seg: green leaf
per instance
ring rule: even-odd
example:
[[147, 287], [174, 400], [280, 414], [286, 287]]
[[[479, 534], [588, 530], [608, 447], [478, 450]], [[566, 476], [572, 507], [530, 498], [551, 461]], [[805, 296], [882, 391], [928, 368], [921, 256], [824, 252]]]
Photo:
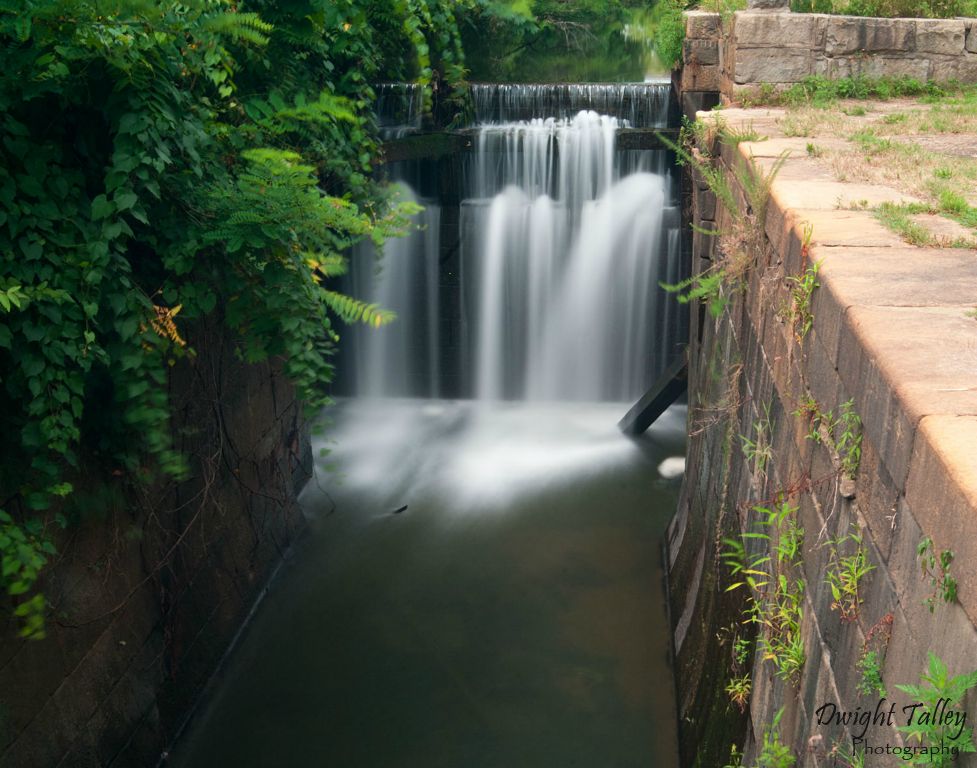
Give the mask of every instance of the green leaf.
[[130, 191], [120, 192], [115, 195], [114, 202], [118, 211], [122, 212], [128, 210], [133, 207], [138, 200], [138, 196], [134, 193]]
[[91, 211], [92, 219], [97, 221], [110, 215], [115, 209], [114, 204], [108, 200], [104, 194], [96, 197], [92, 200], [91, 207]]

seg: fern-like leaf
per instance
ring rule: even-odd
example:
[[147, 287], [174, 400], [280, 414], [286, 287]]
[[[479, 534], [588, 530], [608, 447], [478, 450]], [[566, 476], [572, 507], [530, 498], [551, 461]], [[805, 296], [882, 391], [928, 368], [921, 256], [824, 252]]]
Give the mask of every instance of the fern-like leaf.
[[333, 312], [348, 324], [363, 323], [375, 327], [386, 325], [396, 319], [396, 314], [389, 310], [382, 309], [376, 304], [370, 304], [334, 291], [327, 290], [323, 292], [326, 303]]

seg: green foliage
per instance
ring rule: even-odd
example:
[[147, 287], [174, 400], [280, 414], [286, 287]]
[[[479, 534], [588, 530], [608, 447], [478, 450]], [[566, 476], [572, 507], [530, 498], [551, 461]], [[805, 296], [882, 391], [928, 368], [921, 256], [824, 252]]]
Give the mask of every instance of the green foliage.
[[913, 203], [901, 204], [885, 202], [878, 206], [874, 214], [881, 224], [900, 235], [909, 244], [919, 246], [930, 246], [933, 242], [933, 237], [926, 228], [912, 219], [913, 215], [930, 212], [929, 206]]
[[[962, 705], [969, 690], [977, 686], [977, 671], [951, 677], [944, 662], [932, 652], [928, 652], [928, 668], [923, 673], [919, 685], [896, 685], [898, 689], [912, 697], [912, 702], [923, 704], [913, 712], [912, 722], [896, 729], [907, 735], [910, 745], [914, 742], [924, 747], [934, 747], [943, 743], [955, 746], [960, 754], [977, 752], [973, 739], [973, 728], [957, 726], [951, 722], [941, 724], [932, 720], [937, 718], [929, 718], [930, 722], [920, 722], [920, 715], [925, 711], [931, 713], [946, 699], [945, 708], [950, 711]], [[956, 761], [956, 754], [942, 754], [942, 750], [935, 750], [931, 753], [915, 752], [909, 764], [944, 766]]]
[[[801, 629], [805, 583], [797, 574], [801, 569], [803, 530], [797, 521], [797, 508], [784, 501], [774, 508], [755, 507], [761, 529], [743, 533], [740, 539], [724, 539], [726, 547], [722, 556], [734, 579], [740, 579], [727, 587], [727, 592], [748, 586], [747, 604], [744, 613], [746, 622], [757, 624], [761, 629], [760, 649], [762, 658], [773, 662], [777, 676], [794, 684], [798, 681], [806, 660]], [[748, 545], [752, 542], [760, 543], [759, 551], [749, 552]]]
[[739, 750], [736, 744], [732, 744], [730, 750], [730, 756], [727, 763], [723, 768], [742, 768], [742, 763], [743, 755]]
[[938, 551], [931, 538], [927, 536], [920, 541], [917, 550], [917, 554], [923, 576], [929, 578], [933, 592], [923, 603], [934, 613], [938, 599], [948, 604], [956, 601], [958, 583], [949, 570], [955, 554], [950, 550]]
[[744, 101], [754, 106], [767, 105], [771, 106], [780, 105], [793, 106], [810, 105], [818, 107], [830, 107], [839, 99], [872, 99], [885, 100], [908, 97], [942, 97], [961, 90], [961, 86], [949, 84], [940, 84], [930, 81], [925, 82], [909, 77], [886, 77], [880, 78], [854, 77], [830, 79], [819, 76], [811, 76], [783, 91], [772, 88], [761, 88]]
[[813, 326], [814, 317], [811, 308], [813, 291], [820, 286], [817, 277], [820, 268], [821, 262], [815, 262], [808, 265], [801, 275], [791, 275], [786, 278], [790, 286], [790, 303], [782, 315], [792, 330], [794, 337], [798, 343], [802, 343]]
[[756, 421], [754, 425], [755, 439], [740, 435], [744, 457], [753, 464], [754, 473], [760, 482], [766, 477], [767, 464], [772, 459], [771, 426], [769, 417], [770, 403], [764, 403], [764, 416]]
[[840, 406], [840, 416], [836, 419], [832, 410], [825, 411], [813, 396], [807, 394], [792, 415], [808, 419], [809, 427], [807, 438], [819, 444], [825, 444], [837, 454], [842, 474], [850, 479], [854, 479], [857, 475], [861, 457], [862, 429], [860, 417], [854, 409], [854, 400], [850, 399]]
[[659, 283], [666, 292], [676, 294], [676, 298], [679, 303], [684, 304], [694, 301], [701, 301], [705, 303], [711, 316], [718, 317], [726, 306], [729, 300], [723, 293], [724, 275], [721, 271], [717, 270], [712, 272], [693, 276], [674, 284]]
[[841, 431], [836, 440], [835, 449], [838, 453], [844, 475], [853, 480], [856, 476], [860, 465], [862, 437], [862, 426], [860, 417], [854, 409], [854, 399], [850, 399], [841, 404], [838, 425]]
[[748, 672], [740, 676], [732, 678], [725, 687], [725, 691], [729, 697], [731, 702], [736, 705], [740, 712], [745, 712], [747, 706], [750, 698], [752, 687], [752, 681]]
[[795, 12], [840, 14], [857, 16], [890, 18], [895, 17], [948, 18], [975, 15], [977, 8], [972, 0], [791, 0], [791, 10]]
[[[700, 175], [732, 220], [732, 227], [720, 240], [719, 257], [710, 268], [676, 284], [659, 283], [664, 290], [677, 294], [680, 304], [695, 300], [703, 301], [713, 317], [718, 317], [729, 303], [729, 292], [743, 290], [747, 272], [755, 262], [765, 243], [765, 218], [772, 184], [787, 158], [787, 153], [782, 153], [769, 171], [756, 166], [736, 152], [733, 167], [730, 174], [721, 162], [713, 163], [707, 149], [711, 139], [708, 128], [696, 123], [686, 123], [682, 132], [683, 145], [676, 144], [659, 133], [660, 140], [676, 153], [679, 164], [691, 166]], [[751, 127], [740, 132], [729, 129], [721, 118], [717, 118], [713, 129], [718, 141], [736, 146], [741, 142], [764, 140]], [[741, 208], [735, 189], [742, 190], [746, 206]], [[702, 234], [716, 236], [721, 233], [699, 229]]]
[[466, 58], [475, 81], [535, 82], [635, 81], [643, 79], [650, 64], [646, 39], [648, 16], [655, 17], [655, 8], [649, 13], [639, 0], [463, 0], [460, 16]]
[[684, 0], [662, 0], [655, 7], [653, 12], [655, 25], [654, 42], [655, 48], [661, 61], [672, 70], [682, 65], [683, 45], [685, 37], [685, 26], [682, 14], [688, 6]]
[[879, 652], [875, 650], [864, 649], [857, 663], [857, 667], [861, 675], [856, 687], [860, 694], [867, 695], [877, 694], [882, 698], [888, 696], [881, 676], [882, 662]]
[[[825, 579], [831, 590], [833, 599], [832, 610], [839, 610], [842, 620], [851, 622], [857, 619], [860, 606], [863, 601], [859, 592], [859, 587], [862, 579], [876, 567], [867, 561], [867, 554], [860, 531], [853, 525], [854, 530], [846, 535], [827, 542], [830, 549], [830, 557]], [[842, 548], [849, 544], [854, 547], [854, 551], [845, 555], [841, 554]]]
[[333, 317], [378, 324], [393, 316], [334, 293], [327, 280], [343, 271], [347, 246], [368, 236], [378, 243], [403, 230], [414, 207], [404, 205], [369, 178], [377, 145], [370, 82], [385, 76], [411, 77], [444, 95], [464, 76], [454, 3], [449, 0], [344, 0], [332, 4], [311, 0], [98, 0], [0, 0], [0, 35], [5, 52], [0, 84], [0, 420], [6, 438], [0, 452], [0, 557], [0, 590], [8, 595], [25, 637], [42, 636], [45, 600], [34, 585], [55, 548], [56, 534], [65, 521], [51, 512], [72, 489], [70, 480], [93, 469], [134, 484], [186, 475], [188, 462], [172, 449], [167, 391], [169, 366], [193, 358], [195, 330], [206, 315], [223, 324], [245, 361], [281, 357], [300, 395], [311, 408], [325, 401], [334, 344]]
[[760, 751], [755, 768], [791, 768], [795, 765], [796, 759], [791, 750], [780, 741], [779, 726], [783, 713], [783, 708], [777, 712], [770, 728], [765, 730], [760, 746]]

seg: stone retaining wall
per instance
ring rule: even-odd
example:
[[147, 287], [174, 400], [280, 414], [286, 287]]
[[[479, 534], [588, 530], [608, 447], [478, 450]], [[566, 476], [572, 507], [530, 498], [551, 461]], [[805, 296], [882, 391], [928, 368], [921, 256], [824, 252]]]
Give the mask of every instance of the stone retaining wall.
[[309, 443], [295, 394], [278, 364], [247, 365], [236, 358], [232, 345], [217, 328], [201, 329], [189, 340], [199, 354], [172, 368], [170, 384], [174, 441], [192, 465], [188, 480], [138, 489], [101, 467], [75, 483], [79, 519], [58, 543], [59, 559], [45, 574], [42, 587], [51, 607], [45, 640], [17, 640], [16, 625], [0, 626], [0, 765], [4, 768], [153, 768], [174, 738], [298, 530], [304, 525], [295, 499], [312, 469]]
[[685, 14], [686, 29], [681, 86], [682, 94], [721, 93], [725, 99], [735, 101], [737, 97], [761, 87], [786, 87], [813, 75], [834, 79], [849, 77], [911, 77], [924, 81], [977, 82], [977, 19], [891, 19], [762, 11], [740, 11], [725, 20], [717, 13], [690, 11]]
[[[781, 709], [780, 738], [798, 758], [797, 767], [850, 766], [851, 735], [845, 727], [818, 725], [816, 710], [827, 702], [847, 711], [873, 709], [880, 696], [860, 693], [858, 662], [865, 648], [877, 649], [889, 698], [902, 706], [913, 699], [895, 686], [918, 683], [929, 651], [944, 659], [953, 675], [977, 670], [977, 336], [977, 323], [967, 314], [977, 298], [977, 260], [972, 249], [909, 247], [860, 204], [906, 199], [897, 189], [836, 182], [805, 150], [806, 138], [785, 138], [778, 132], [776, 111], [728, 109], [721, 114], [731, 130], [753, 127], [767, 140], [709, 147], [737, 194], [741, 212], [748, 206], [731, 169], [744, 162], [768, 172], [788, 154], [774, 181], [764, 224], [765, 239], [741, 291], [732, 291], [719, 317], [695, 311], [690, 345], [689, 452], [680, 510], [669, 531], [669, 572], [683, 766], [725, 766], [731, 743], [745, 743], [744, 765], [756, 765], [761, 742]], [[801, 626], [806, 662], [796, 681], [776, 677], [773, 664], [758, 652], [738, 669], [731, 638], [750, 629], [742, 614], [745, 590], [725, 591], [733, 579], [722, 559], [726, 538], [757, 529], [760, 507], [784, 501], [794, 507], [805, 538], [799, 575], [806, 581]], [[859, 584], [861, 603], [855, 619], [843, 620], [824, 577], [830, 566], [830, 541], [853, 531], [860, 532], [872, 570]], [[862, 421], [861, 456], [853, 482], [844, 476], [839, 452], [823, 440], [811, 440], [812, 420], [802, 410], [809, 397], [836, 416], [849, 400]], [[695, 225], [693, 272], [706, 271], [720, 256], [718, 238], [707, 232], [734, 232], [733, 219], [698, 173], [693, 180]], [[938, 552], [952, 551], [951, 573], [959, 582], [958, 599], [925, 605], [936, 589], [922, 572], [917, 548], [928, 536]], [[821, 263], [811, 307], [813, 325], [803, 337], [788, 318], [794, 279], [816, 262]], [[745, 670], [751, 674], [753, 686], [747, 721], [723, 690], [728, 680]], [[744, 449], [743, 436], [756, 440], [763, 430], [770, 455], [763, 468]], [[888, 726], [868, 730], [873, 743], [903, 745], [905, 737]], [[867, 758], [866, 766], [907, 764], [893, 755]], [[972, 690], [964, 705], [971, 724], [977, 716], [977, 697]], [[955, 764], [977, 766], [973, 754]]]

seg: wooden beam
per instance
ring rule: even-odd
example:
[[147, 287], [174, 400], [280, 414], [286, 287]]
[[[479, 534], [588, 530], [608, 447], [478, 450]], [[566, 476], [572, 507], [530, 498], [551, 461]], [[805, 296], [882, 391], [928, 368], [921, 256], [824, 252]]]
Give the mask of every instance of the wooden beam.
[[646, 431], [677, 398], [687, 390], [687, 363], [685, 351], [668, 367], [651, 388], [647, 391], [618, 423], [618, 427], [626, 434], [636, 436]]

